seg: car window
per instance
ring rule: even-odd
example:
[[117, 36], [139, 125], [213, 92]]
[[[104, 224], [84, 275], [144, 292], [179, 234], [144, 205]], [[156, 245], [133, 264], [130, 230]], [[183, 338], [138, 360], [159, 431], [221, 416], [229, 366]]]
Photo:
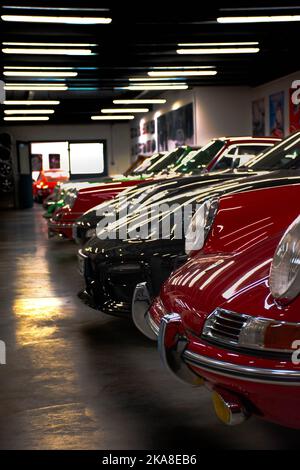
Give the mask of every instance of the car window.
[[182, 173], [193, 173], [198, 171], [202, 171], [217, 155], [225, 145], [225, 142], [221, 140], [212, 140], [205, 146], [198, 151], [194, 152], [182, 159], [178, 166], [174, 167], [174, 171]]
[[265, 151], [263, 154], [259, 155], [253, 160], [247, 164], [247, 167], [255, 171], [261, 171], [287, 169], [300, 169], [300, 134], [298, 131], [297, 133], [287, 138], [286, 139], [270, 149]]
[[162, 156], [164, 154], [159, 153], [155, 153], [150, 157], [145, 160], [139, 165], [134, 169], [132, 171], [130, 174], [140, 174], [146, 171], [148, 167], [149, 167], [159, 160]]
[[238, 146], [238, 155], [257, 155], [263, 152], [265, 149], [270, 148], [270, 145], [266, 144], [267, 145], [244, 145]]
[[181, 156], [191, 151], [191, 148], [180, 147], [162, 156], [160, 159], [150, 166], [149, 165], [148, 169], [144, 172], [149, 174], [153, 173], [157, 174], [165, 170], [167, 170], [173, 167], [178, 161]]

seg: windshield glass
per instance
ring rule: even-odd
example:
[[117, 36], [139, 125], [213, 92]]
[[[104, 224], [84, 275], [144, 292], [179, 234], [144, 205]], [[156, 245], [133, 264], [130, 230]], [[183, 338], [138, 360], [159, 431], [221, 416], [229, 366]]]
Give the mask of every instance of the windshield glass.
[[259, 155], [253, 160], [247, 164], [248, 168], [254, 171], [274, 170], [287, 169], [300, 169], [300, 132], [298, 132], [290, 136], [280, 143], [271, 149], [266, 151], [262, 154]]
[[132, 171], [131, 171], [130, 175], [139, 174], [146, 172], [147, 168], [148, 168], [160, 159], [163, 155], [162, 153], [156, 153], [151, 156], [152, 157], [147, 158]]
[[179, 165], [174, 168], [174, 171], [182, 173], [191, 173], [203, 170], [219, 152], [225, 145], [225, 142], [220, 140], [214, 140], [209, 142], [206, 146], [199, 150], [194, 152], [190, 152], [189, 154], [184, 156], [179, 163]]
[[159, 173], [163, 171], [164, 170], [169, 170], [177, 164], [178, 160], [181, 156], [186, 154], [192, 150], [189, 148], [181, 147], [167, 153], [159, 158], [159, 159], [149, 166], [144, 173], [150, 174], [153, 173]]

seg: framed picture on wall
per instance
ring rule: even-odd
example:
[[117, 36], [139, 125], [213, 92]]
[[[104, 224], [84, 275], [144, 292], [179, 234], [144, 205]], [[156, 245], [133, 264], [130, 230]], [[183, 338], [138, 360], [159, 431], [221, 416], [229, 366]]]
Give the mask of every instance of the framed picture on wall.
[[43, 170], [43, 161], [42, 154], [31, 154], [31, 161], [32, 171], [37, 172], [39, 172]]
[[270, 135], [275, 137], [284, 138], [284, 91], [273, 94], [269, 96], [269, 108], [270, 130]]
[[265, 136], [265, 100], [266, 99], [262, 98], [252, 102], [252, 135], [256, 137]]
[[295, 88], [290, 88], [289, 97], [289, 129], [290, 133], [294, 132], [300, 129], [300, 105], [297, 100], [293, 100], [293, 96], [295, 93]]
[[49, 168], [52, 169], [60, 169], [60, 154], [49, 154]]
[[193, 104], [191, 103], [178, 109], [167, 113], [159, 117], [157, 122], [158, 124], [158, 150], [161, 151], [171, 150], [182, 145], [194, 145], [194, 127], [193, 108]]

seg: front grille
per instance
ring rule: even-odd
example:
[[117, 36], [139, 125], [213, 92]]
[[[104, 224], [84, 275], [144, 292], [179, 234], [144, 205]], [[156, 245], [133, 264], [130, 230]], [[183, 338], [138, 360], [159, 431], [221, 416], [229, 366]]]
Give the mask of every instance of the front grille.
[[208, 340], [212, 342], [238, 346], [239, 340], [239, 336], [243, 327], [247, 322], [250, 316], [235, 313], [221, 308], [217, 308], [208, 318], [205, 323], [202, 335], [203, 338]]

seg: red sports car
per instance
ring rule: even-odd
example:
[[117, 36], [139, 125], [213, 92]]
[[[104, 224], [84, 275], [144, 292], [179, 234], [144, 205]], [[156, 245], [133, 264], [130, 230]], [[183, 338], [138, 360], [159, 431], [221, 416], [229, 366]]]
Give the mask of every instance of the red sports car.
[[[299, 318], [300, 296], [300, 225], [299, 208], [300, 184], [234, 194], [222, 197], [217, 201], [208, 201], [200, 219], [194, 222], [195, 236], [188, 241], [188, 251], [192, 255], [187, 263], [172, 274], [146, 314], [146, 333], [154, 338], [159, 334], [159, 348], [163, 361], [168, 369], [179, 378], [193, 385], [206, 385], [212, 393], [215, 410], [222, 422], [232, 425], [242, 422], [252, 414], [289, 427], [300, 428], [300, 325]], [[141, 285], [137, 301], [141, 309], [147, 305], [146, 287]]]
[[73, 239], [72, 227], [76, 220], [84, 213], [93, 207], [112, 198], [129, 187], [145, 182], [145, 178], [150, 182], [154, 177], [158, 182], [168, 177], [186, 175], [203, 171], [222, 170], [230, 170], [237, 166], [247, 163], [251, 158], [278, 143], [280, 139], [263, 137], [259, 138], [244, 137], [229, 138], [214, 139], [201, 149], [193, 149], [189, 147], [180, 147], [164, 155], [156, 154], [143, 162], [130, 177], [97, 186], [87, 189], [83, 189], [73, 194], [72, 200], [64, 207], [58, 210], [49, 222], [49, 237], [57, 236]]
[[53, 191], [58, 182], [64, 182], [69, 180], [69, 174], [60, 170], [53, 169], [51, 170], [44, 170], [39, 173], [37, 180], [33, 182], [32, 188], [33, 192], [33, 197], [36, 202], [42, 203], [44, 199], [50, 195]]

